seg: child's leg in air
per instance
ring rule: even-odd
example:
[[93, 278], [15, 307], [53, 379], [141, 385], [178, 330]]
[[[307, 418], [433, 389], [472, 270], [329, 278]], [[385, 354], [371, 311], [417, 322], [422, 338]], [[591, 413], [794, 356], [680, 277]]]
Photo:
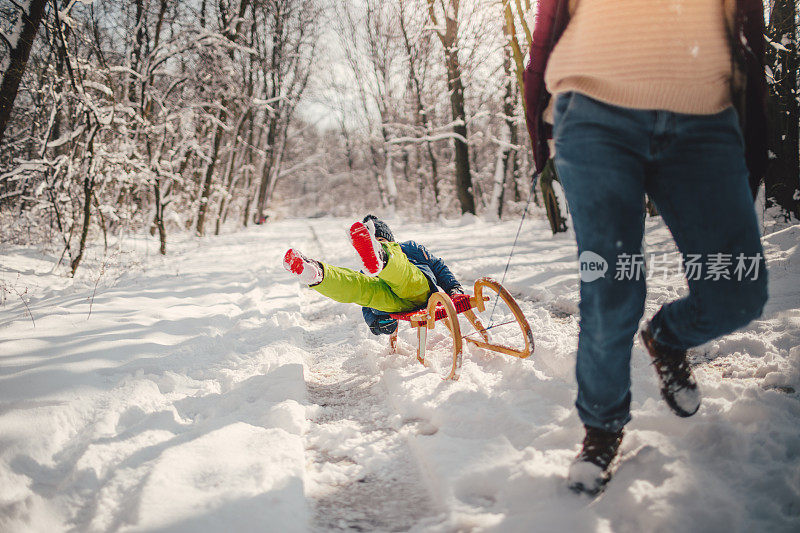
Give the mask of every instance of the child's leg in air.
[[[392, 290], [389, 284], [379, 277], [371, 277], [347, 268], [322, 263], [324, 273], [322, 281], [316, 285], [310, 287], [327, 297], [342, 303], [352, 303], [390, 313], [409, 311], [418, 308], [421, 304], [415, 299], [405, 299]], [[425, 281], [425, 297], [422, 303], [426, 302], [429, 289], [427, 284], [427, 280], [420, 271], [411, 265]]]
[[350, 240], [362, 262], [363, 270], [369, 277], [376, 276], [387, 284], [395, 294], [401, 298], [416, 303], [415, 307], [421, 307], [426, 304], [430, 293], [430, 285], [427, 279], [420, 269], [411, 264], [398, 243], [391, 241], [379, 241], [375, 235], [375, 228], [371, 221], [369, 223], [355, 222], [350, 229]]
[[399, 244], [394, 242], [382, 242], [383, 247], [387, 254], [388, 258], [384, 267], [377, 275], [379, 279], [384, 281], [399, 298], [416, 303], [415, 307], [425, 306], [431, 293], [428, 279], [421, 270], [412, 264], [402, 250]]

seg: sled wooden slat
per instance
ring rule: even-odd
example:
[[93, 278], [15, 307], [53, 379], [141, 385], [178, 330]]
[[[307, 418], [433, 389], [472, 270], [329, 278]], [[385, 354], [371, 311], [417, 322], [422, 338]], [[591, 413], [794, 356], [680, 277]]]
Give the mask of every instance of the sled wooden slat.
[[[516, 302], [507, 290], [491, 278], [483, 278], [477, 279], [474, 286], [474, 295], [458, 294], [451, 297], [442, 292], [433, 293], [429, 298], [427, 306], [421, 310], [391, 314], [392, 318], [409, 322], [411, 326], [417, 329], [418, 344], [417, 349], [417, 360], [425, 366], [429, 366], [425, 358], [426, 353], [427, 331], [434, 328], [437, 321], [444, 320], [453, 341], [452, 363], [447, 374], [443, 379], [458, 380], [462, 363], [463, 344], [464, 340], [476, 346], [489, 350], [521, 358], [528, 358], [535, 349], [530, 325]], [[521, 350], [504, 345], [492, 343], [488, 331], [481, 322], [473, 309], [483, 313], [490, 298], [484, 295], [484, 288], [494, 291], [499, 299], [503, 300], [513, 314], [516, 323], [520, 328], [525, 345]], [[457, 315], [463, 313], [481, 337], [480, 340], [462, 336]], [[391, 351], [396, 353], [397, 341], [397, 331], [390, 336]]]

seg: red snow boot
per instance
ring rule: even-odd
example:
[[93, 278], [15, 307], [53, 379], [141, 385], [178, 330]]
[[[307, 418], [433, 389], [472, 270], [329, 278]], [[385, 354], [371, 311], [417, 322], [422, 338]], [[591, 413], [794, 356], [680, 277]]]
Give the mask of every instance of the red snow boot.
[[309, 285], [315, 285], [321, 282], [323, 278], [323, 270], [319, 262], [309, 259], [295, 249], [289, 249], [284, 256], [283, 265], [286, 270], [298, 276], [299, 280], [303, 283]]
[[349, 231], [349, 236], [352, 244], [362, 262], [364, 273], [370, 276], [375, 276], [382, 270], [385, 265], [387, 260], [386, 253], [380, 243], [375, 236], [375, 227], [370, 219], [367, 223], [357, 222], [352, 225]]

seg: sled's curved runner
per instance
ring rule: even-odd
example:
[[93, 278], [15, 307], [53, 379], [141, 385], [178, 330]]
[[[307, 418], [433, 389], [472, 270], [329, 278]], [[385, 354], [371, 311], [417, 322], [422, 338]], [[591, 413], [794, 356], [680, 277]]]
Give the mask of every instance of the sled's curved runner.
[[[464, 340], [485, 349], [521, 358], [528, 358], [535, 349], [530, 325], [516, 302], [509, 292], [496, 281], [487, 277], [477, 279], [474, 285], [474, 295], [458, 294], [451, 297], [440, 291], [431, 295], [425, 308], [415, 311], [391, 314], [392, 318], [409, 322], [418, 332], [417, 360], [427, 367], [426, 356], [427, 330], [433, 330], [437, 321], [444, 320], [453, 340], [452, 355], [452, 364], [443, 379], [448, 380], [457, 380], [460, 374]], [[520, 328], [524, 343], [524, 348], [516, 349], [505, 345], [492, 343], [488, 332], [476, 315], [474, 309], [481, 313], [486, 310], [486, 304], [491, 298], [484, 295], [484, 289], [490, 289], [506, 304], [513, 314], [516, 323]], [[462, 335], [458, 317], [460, 313], [464, 314], [482, 339], [474, 339]], [[390, 336], [390, 344], [392, 352], [396, 351], [397, 331]]]

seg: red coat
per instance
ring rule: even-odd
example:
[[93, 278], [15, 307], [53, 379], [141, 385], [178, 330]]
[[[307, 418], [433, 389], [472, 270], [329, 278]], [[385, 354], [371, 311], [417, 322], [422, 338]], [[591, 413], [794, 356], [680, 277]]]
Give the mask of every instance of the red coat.
[[[745, 143], [745, 156], [750, 175], [751, 189], [755, 192], [765, 173], [768, 161], [767, 154], [766, 82], [764, 67], [764, 10], [761, 0], [737, 0], [732, 47], [736, 68], [744, 74], [745, 83], [737, 89], [733, 99], [742, 123]], [[569, 0], [539, 0], [536, 10], [529, 61], [523, 74], [528, 128], [532, 140], [535, 165], [540, 172], [550, 155], [547, 140], [552, 138], [552, 127], [544, 122], [543, 115], [551, 96], [545, 87], [544, 75], [551, 52], [569, 22]]]

